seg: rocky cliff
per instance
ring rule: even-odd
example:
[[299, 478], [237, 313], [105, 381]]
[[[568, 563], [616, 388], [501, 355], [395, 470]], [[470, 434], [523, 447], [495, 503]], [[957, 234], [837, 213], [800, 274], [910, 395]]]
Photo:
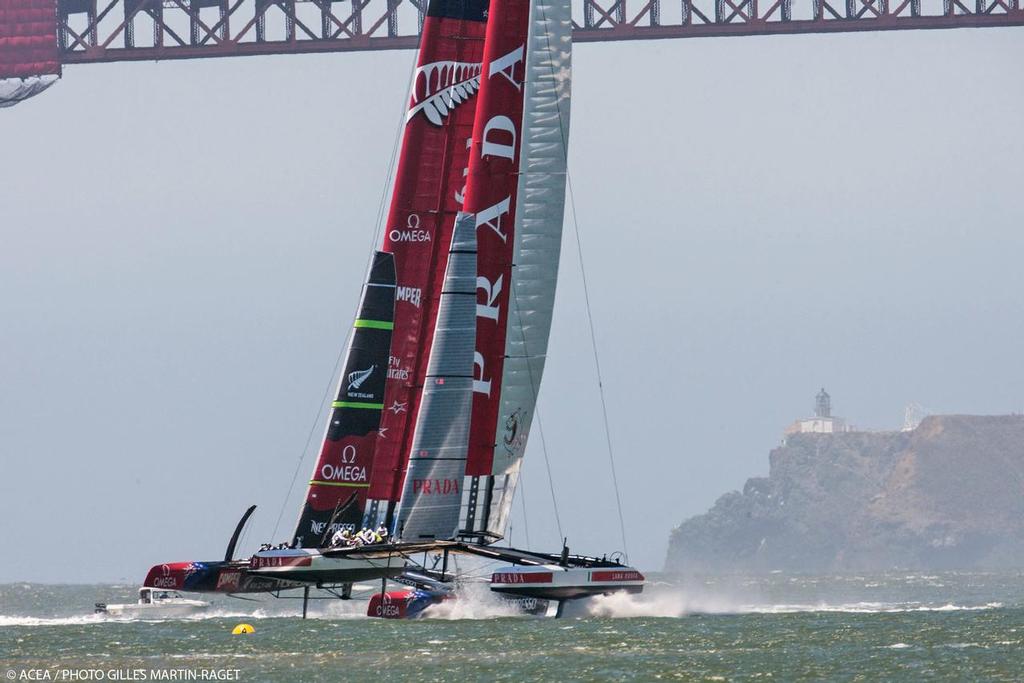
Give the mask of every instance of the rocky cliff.
[[911, 432], [812, 434], [794, 434], [770, 453], [769, 477], [748, 479], [743, 491], [724, 494], [707, 513], [685, 521], [672, 532], [666, 564], [668, 570], [691, 572], [741, 572], [779, 570], [808, 572], [883, 570], [893, 568], [928, 569], [1024, 566], [1024, 416], [932, 416]]

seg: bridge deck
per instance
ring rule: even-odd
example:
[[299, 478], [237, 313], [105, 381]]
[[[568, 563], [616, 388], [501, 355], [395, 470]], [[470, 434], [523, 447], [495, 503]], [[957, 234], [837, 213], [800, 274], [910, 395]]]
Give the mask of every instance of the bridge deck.
[[[63, 63], [78, 63], [413, 48], [417, 43], [427, 0], [59, 0], [59, 41]], [[1024, 25], [1024, 0], [675, 0], [574, 0], [575, 42], [698, 37], [1010, 26]]]

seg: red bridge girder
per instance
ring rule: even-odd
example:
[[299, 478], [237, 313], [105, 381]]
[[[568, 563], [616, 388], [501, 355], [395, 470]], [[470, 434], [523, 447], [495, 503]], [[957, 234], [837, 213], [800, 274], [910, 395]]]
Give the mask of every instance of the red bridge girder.
[[[428, 0], [59, 0], [59, 40], [63, 63], [78, 63], [366, 50], [415, 48]], [[1024, 0], [671, 0], [574, 0], [575, 42], [721, 36], [1007, 26], [1024, 26]]]

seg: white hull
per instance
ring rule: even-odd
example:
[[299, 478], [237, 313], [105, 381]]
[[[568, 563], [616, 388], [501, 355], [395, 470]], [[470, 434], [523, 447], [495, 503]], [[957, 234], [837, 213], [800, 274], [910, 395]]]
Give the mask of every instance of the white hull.
[[515, 565], [498, 569], [492, 574], [490, 586], [491, 590], [502, 594], [554, 600], [565, 600], [620, 592], [641, 593], [644, 586], [644, 576], [634, 568], [623, 566], [587, 567], [566, 567], [556, 564], [531, 566]]

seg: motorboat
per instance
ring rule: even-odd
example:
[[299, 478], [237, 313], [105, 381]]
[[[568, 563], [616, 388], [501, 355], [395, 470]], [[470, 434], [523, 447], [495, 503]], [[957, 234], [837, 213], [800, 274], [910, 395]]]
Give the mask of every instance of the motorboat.
[[142, 587], [139, 591], [138, 601], [134, 603], [117, 604], [95, 603], [95, 613], [116, 617], [141, 618], [176, 618], [193, 616], [204, 613], [210, 606], [210, 602], [186, 598], [179, 591], [147, 587]]

